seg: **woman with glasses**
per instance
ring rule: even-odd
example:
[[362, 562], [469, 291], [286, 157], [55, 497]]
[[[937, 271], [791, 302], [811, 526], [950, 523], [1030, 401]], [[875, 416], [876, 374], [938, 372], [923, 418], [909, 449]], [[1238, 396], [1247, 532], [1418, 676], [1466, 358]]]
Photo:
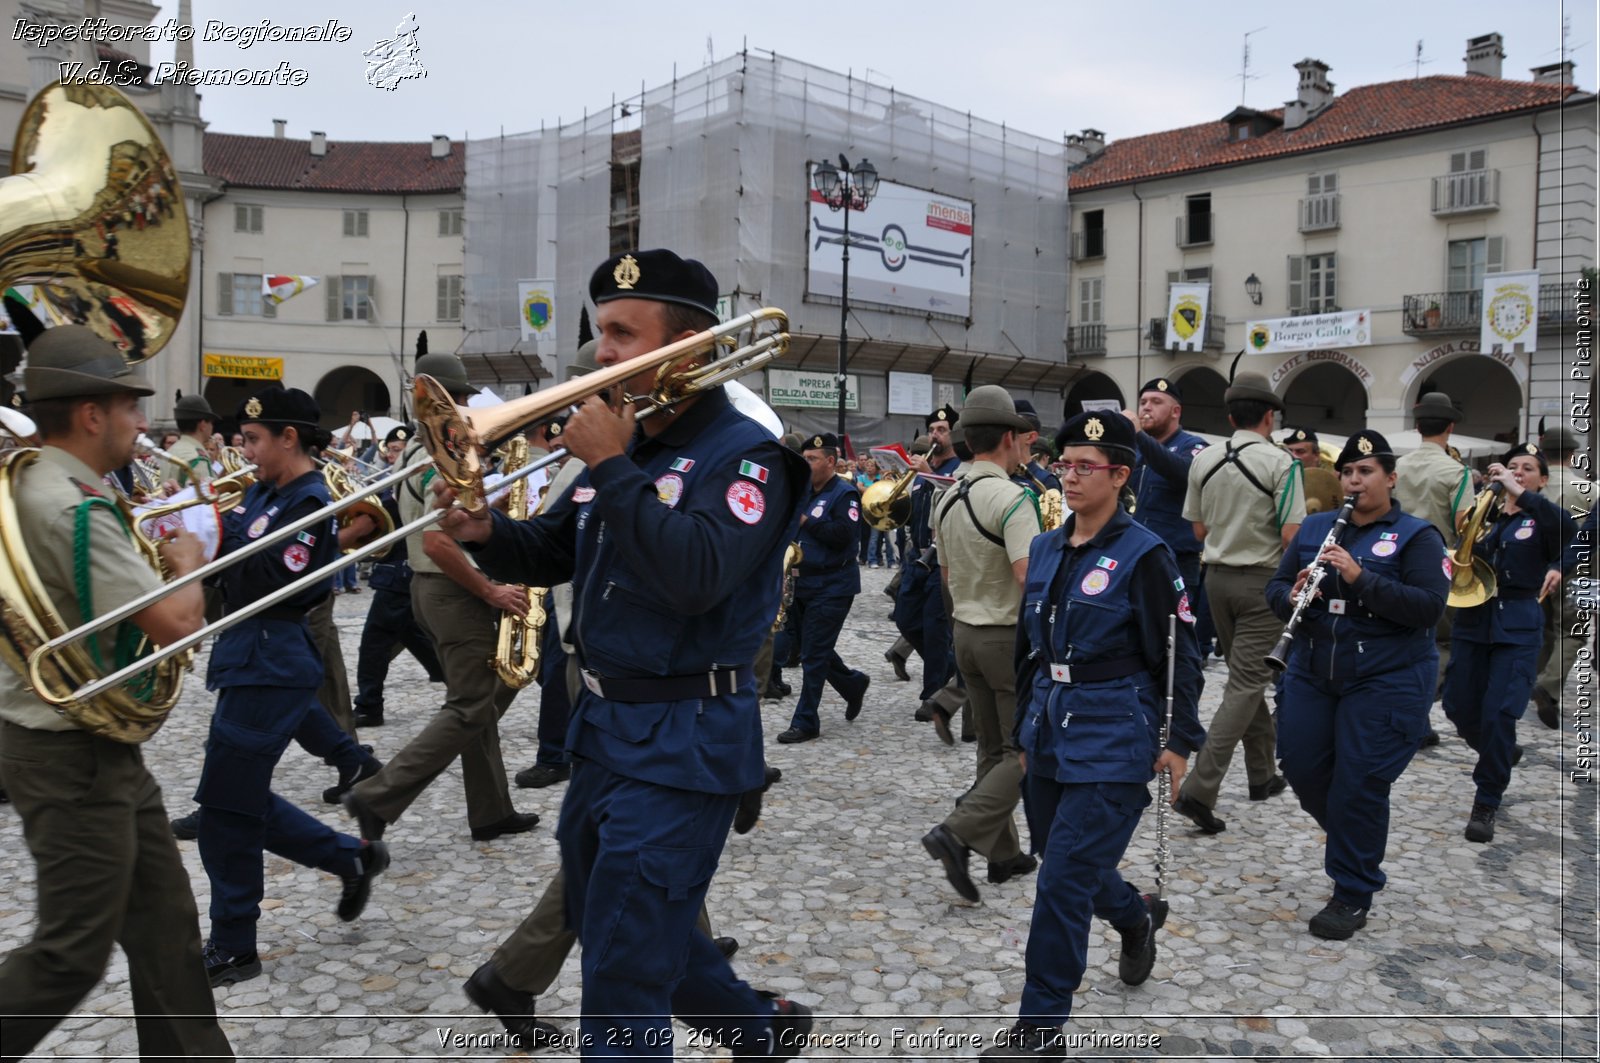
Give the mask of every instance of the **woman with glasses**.
[[[1206, 739], [1196, 712], [1201, 670], [1190, 600], [1170, 548], [1118, 506], [1135, 458], [1134, 430], [1120, 414], [1088, 412], [1073, 419], [1062, 429], [1064, 497], [1071, 512], [1060, 529], [1036, 537], [1031, 547], [1018, 634], [1017, 715], [1029, 825], [1042, 861], [1026, 954], [1026, 975], [1018, 1022], [982, 1055], [996, 1057], [1064, 1058], [1062, 1031], [1086, 967], [1092, 915], [1110, 922], [1121, 934], [1119, 976], [1126, 985], [1143, 984], [1155, 961], [1155, 932], [1165, 919], [1166, 902], [1141, 895], [1117, 870], [1149, 799], [1148, 785], [1158, 771], [1170, 772], [1175, 794], [1191, 754]], [[1168, 669], [1175, 663], [1173, 722], [1164, 749], [1161, 740]], [[1170, 616], [1177, 616], [1175, 653], [1168, 655]]]

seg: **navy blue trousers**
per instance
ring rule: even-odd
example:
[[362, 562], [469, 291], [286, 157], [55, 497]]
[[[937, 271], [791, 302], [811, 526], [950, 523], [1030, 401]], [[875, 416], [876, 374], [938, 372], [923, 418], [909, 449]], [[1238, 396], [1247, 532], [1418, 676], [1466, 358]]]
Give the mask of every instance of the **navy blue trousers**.
[[566, 884], [566, 916], [583, 945], [580, 1045], [584, 1057], [673, 1057], [671, 1015], [733, 1051], [735, 1058], [770, 1055], [773, 1005], [735, 975], [729, 963], [696, 924], [739, 800], [738, 795], [714, 795], [675, 789], [622, 776], [595, 762], [575, 758], [557, 832]]
[[1145, 917], [1146, 909], [1141, 893], [1123, 879], [1117, 869], [1150, 798], [1147, 786], [1135, 783], [1063, 783], [1030, 770], [1024, 779], [1031, 821], [1050, 824], [1038, 873], [1035, 904], [1025, 953], [1026, 975], [1018, 1019], [1034, 1026], [1061, 1026], [1070, 1016], [1073, 998], [1086, 969], [1088, 941], [1093, 915], [1119, 927], [1133, 926]]
[[539, 672], [540, 702], [537, 729], [538, 745], [536, 764], [553, 767], [567, 764], [566, 738], [571, 710], [571, 703], [567, 683], [567, 655], [564, 650], [554, 617], [553, 603], [547, 595], [546, 606], [551, 620], [546, 627]]
[[1473, 774], [1476, 790], [1475, 802], [1498, 808], [1510, 779], [1517, 721], [1523, 716], [1537, 676], [1538, 641], [1530, 645], [1499, 643], [1488, 644], [1464, 640], [1456, 629], [1442, 697], [1444, 711], [1462, 737], [1479, 756]]
[[443, 672], [432, 642], [414, 618], [409, 589], [396, 590], [375, 585], [361, 636], [357, 670], [357, 692], [353, 705], [357, 711], [379, 715], [384, 712], [384, 688], [391, 662], [398, 653], [396, 646], [401, 646], [415, 657], [433, 681], [442, 681]]
[[930, 571], [903, 556], [902, 578], [896, 602], [894, 620], [899, 630], [923, 659], [923, 683], [920, 697], [924, 701], [945, 686], [954, 670], [953, 641], [943, 602], [941, 577], [937, 571]]
[[800, 644], [801, 666], [803, 670], [801, 687], [790, 727], [813, 733], [820, 731], [819, 706], [825, 685], [831, 685], [841, 697], [848, 698], [859, 693], [866, 677], [847, 667], [834, 648], [854, 600], [853, 596], [834, 596], [802, 599], [798, 595], [790, 605]]
[[312, 737], [307, 750], [319, 753], [319, 721], [306, 725], [308, 715], [320, 715], [336, 731], [337, 727], [316, 700], [316, 688], [239, 686], [221, 689], [211, 723], [205, 759], [195, 797], [202, 807], [198, 838], [200, 854], [211, 885], [211, 938], [220, 948], [236, 953], [253, 951], [264, 888], [263, 849], [306, 866], [341, 875], [360, 873], [360, 839], [340, 834], [271, 791], [271, 777], [278, 761], [291, 739]]
[[1326, 831], [1325, 870], [1334, 883], [1334, 899], [1365, 909], [1387, 881], [1382, 869], [1390, 817], [1389, 792], [1418, 749], [1426, 731], [1437, 664], [1432, 654], [1407, 667], [1336, 684], [1294, 671], [1284, 673], [1278, 720], [1278, 753], [1285, 776], [1303, 809]]

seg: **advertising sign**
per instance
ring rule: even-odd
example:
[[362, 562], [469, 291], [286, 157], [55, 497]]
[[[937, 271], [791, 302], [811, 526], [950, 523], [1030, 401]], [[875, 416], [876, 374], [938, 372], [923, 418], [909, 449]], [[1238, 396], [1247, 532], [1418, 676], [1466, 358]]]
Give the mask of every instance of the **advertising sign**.
[[[820, 409], [838, 409], [838, 387], [835, 372], [810, 372], [776, 369], [767, 369], [767, 403], [774, 406]], [[859, 410], [859, 380], [855, 374], [846, 374], [846, 410]]]
[[1250, 352], [1264, 354], [1368, 345], [1372, 343], [1370, 310], [1356, 310], [1322, 314], [1247, 322], [1247, 341]]

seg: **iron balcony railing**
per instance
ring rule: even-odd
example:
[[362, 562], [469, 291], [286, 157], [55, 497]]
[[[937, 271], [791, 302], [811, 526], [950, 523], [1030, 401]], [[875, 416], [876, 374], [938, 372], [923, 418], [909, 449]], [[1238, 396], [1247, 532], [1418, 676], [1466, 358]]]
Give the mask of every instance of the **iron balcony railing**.
[[[1220, 349], [1225, 346], [1226, 318], [1215, 314], [1209, 314], [1203, 327], [1202, 346], [1207, 349]], [[1165, 349], [1168, 321], [1164, 318], [1151, 318], [1149, 325], [1149, 340], [1151, 348], [1158, 350]]]
[[1105, 324], [1089, 324], [1070, 327], [1068, 331], [1068, 353], [1080, 355], [1104, 355], [1107, 351]]
[[1105, 229], [1083, 229], [1071, 234], [1071, 253], [1073, 261], [1101, 258], [1105, 256]]
[[1340, 228], [1340, 195], [1336, 193], [1326, 193], [1306, 197], [1300, 200], [1299, 231], [1307, 232], [1333, 230]]
[[1432, 179], [1432, 213], [1440, 216], [1486, 211], [1498, 210], [1500, 175], [1498, 170], [1484, 169], [1452, 173]]
[[[1403, 299], [1402, 330], [1408, 335], [1425, 336], [1449, 333], [1471, 333], [1480, 331], [1482, 316], [1482, 288], [1475, 290], [1409, 294]], [[1549, 284], [1539, 286], [1536, 309], [1538, 328], [1542, 330], [1576, 322], [1576, 309], [1570, 285]]]

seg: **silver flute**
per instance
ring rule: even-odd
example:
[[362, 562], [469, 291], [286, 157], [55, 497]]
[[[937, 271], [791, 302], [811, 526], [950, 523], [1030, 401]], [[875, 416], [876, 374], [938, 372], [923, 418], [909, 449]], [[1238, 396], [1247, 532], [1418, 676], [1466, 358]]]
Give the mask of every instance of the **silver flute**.
[[1277, 672], [1285, 670], [1294, 639], [1305, 612], [1315, 598], [1319, 585], [1326, 575], [1327, 567], [1321, 556], [1327, 549], [1338, 544], [1348, 526], [1358, 495], [1346, 495], [1334, 522], [1307, 571], [1307, 576], [1294, 600], [1294, 608], [1287, 624], [1277, 643], [1264, 661]]

